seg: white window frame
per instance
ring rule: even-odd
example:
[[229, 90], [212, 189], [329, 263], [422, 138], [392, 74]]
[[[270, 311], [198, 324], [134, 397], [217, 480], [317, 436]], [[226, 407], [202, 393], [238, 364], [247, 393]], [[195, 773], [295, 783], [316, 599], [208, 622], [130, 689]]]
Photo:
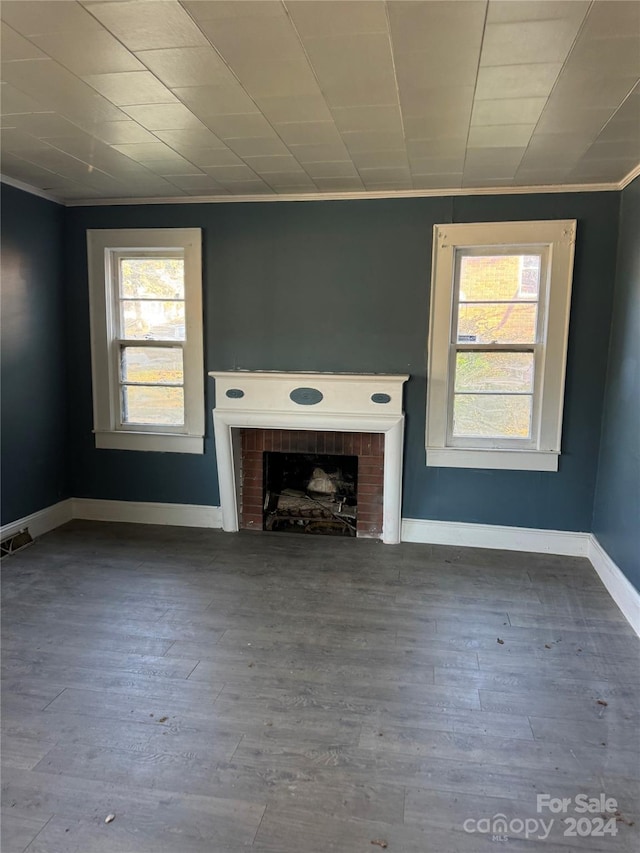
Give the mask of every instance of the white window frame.
[[[557, 471], [560, 453], [569, 319], [576, 229], [576, 220], [450, 224], [434, 226], [427, 381], [426, 460], [427, 466], [520, 470]], [[531, 437], [527, 439], [452, 438], [453, 384], [456, 352], [463, 348], [456, 339], [458, 303], [456, 266], [464, 250], [501, 254], [509, 251], [538, 253], [543, 248], [536, 342], [530, 348], [534, 354], [535, 368]]]
[[[200, 454], [204, 453], [204, 430], [205, 426], [201, 228], [160, 229], [91, 229], [87, 231], [94, 426], [96, 448], [143, 451], [174, 452]], [[121, 342], [117, 336], [117, 261], [124, 256], [160, 257], [177, 250], [183, 253], [185, 296], [185, 339], [182, 343], [183, 355], [185, 424], [177, 427], [158, 425], [134, 425], [121, 423], [120, 383], [119, 369]], [[133, 343], [144, 346], [154, 344], [147, 340]]]

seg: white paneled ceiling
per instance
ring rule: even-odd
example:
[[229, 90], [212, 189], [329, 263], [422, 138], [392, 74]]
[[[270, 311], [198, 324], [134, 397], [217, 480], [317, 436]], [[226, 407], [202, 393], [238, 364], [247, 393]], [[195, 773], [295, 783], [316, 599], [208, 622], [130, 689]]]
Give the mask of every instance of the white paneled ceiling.
[[640, 163], [640, 3], [635, 0], [428, 0], [284, 0], [85, 0], [4, 0], [2, 7], [2, 173], [64, 200], [263, 196], [298, 194], [371, 193], [618, 184]]

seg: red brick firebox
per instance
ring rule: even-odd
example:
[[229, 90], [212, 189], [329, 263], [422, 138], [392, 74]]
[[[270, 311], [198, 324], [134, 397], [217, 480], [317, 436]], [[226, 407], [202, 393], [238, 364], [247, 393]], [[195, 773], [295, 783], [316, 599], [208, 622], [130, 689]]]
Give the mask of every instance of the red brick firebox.
[[245, 529], [263, 529], [263, 453], [267, 451], [358, 456], [357, 515], [357, 536], [365, 538], [380, 538], [382, 533], [383, 503], [384, 435], [376, 433], [363, 433], [266, 429], [242, 429], [241, 434], [241, 454], [242, 464], [240, 510], [240, 528]]

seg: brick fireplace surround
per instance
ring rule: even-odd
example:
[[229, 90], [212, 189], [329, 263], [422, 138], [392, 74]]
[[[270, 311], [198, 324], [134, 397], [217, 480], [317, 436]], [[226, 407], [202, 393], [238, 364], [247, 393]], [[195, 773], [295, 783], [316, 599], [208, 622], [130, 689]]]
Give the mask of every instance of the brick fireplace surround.
[[240, 528], [245, 529], [263, 529], [263, 463], [265, 451], [358, 456], [357, 512], [357, 536], [361, 538], [380, 538], [382, 534], [384, 461], [384, 435], [380, 433], [303, 431], [280, 429], [242, 429], [241, 434], [241, 465]]

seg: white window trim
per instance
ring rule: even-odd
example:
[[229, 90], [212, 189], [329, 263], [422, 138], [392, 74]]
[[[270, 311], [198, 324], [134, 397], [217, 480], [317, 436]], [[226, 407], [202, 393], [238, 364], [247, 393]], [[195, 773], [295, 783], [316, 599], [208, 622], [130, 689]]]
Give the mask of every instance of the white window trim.
[[[576, 220], [542, 221], [435, 225], [434, 229], [427, 379], [426, 462], [428, 466], [520, 470], [557, 471], [560, 454], [566, 360], [576, 225]], [[457, 249], [497, 247], [500, 251], [510, 246], [518, 247], [527, 246], [549, 246], [550, 267], [545, 317], [546, 333], [536, 362], [536, 428], [533, 442], [507, 438], [506, 442], [479, 440], [477, 446], [453, 446], [448, 434], [452, 362], [451, 357], [452, 324], [455, 312], [455, 269]]]
[[[96, 448], [203, 454], [204, 448], [205, 407], [202, 302], [202, 269], [201, 228], [177, 229], [92, 229], [87, 231], [94, 426]], [[139, 428], [119, 425], [118, 378], [112, 353], [115, 340], [113, 277], [111, 273], [111, 259], [119, 250], [149, 250], [180, 249], [184, 251], [185, 295], [184, 393], [185, 407], [185, 425], [176, 429], [152, 426]]]

